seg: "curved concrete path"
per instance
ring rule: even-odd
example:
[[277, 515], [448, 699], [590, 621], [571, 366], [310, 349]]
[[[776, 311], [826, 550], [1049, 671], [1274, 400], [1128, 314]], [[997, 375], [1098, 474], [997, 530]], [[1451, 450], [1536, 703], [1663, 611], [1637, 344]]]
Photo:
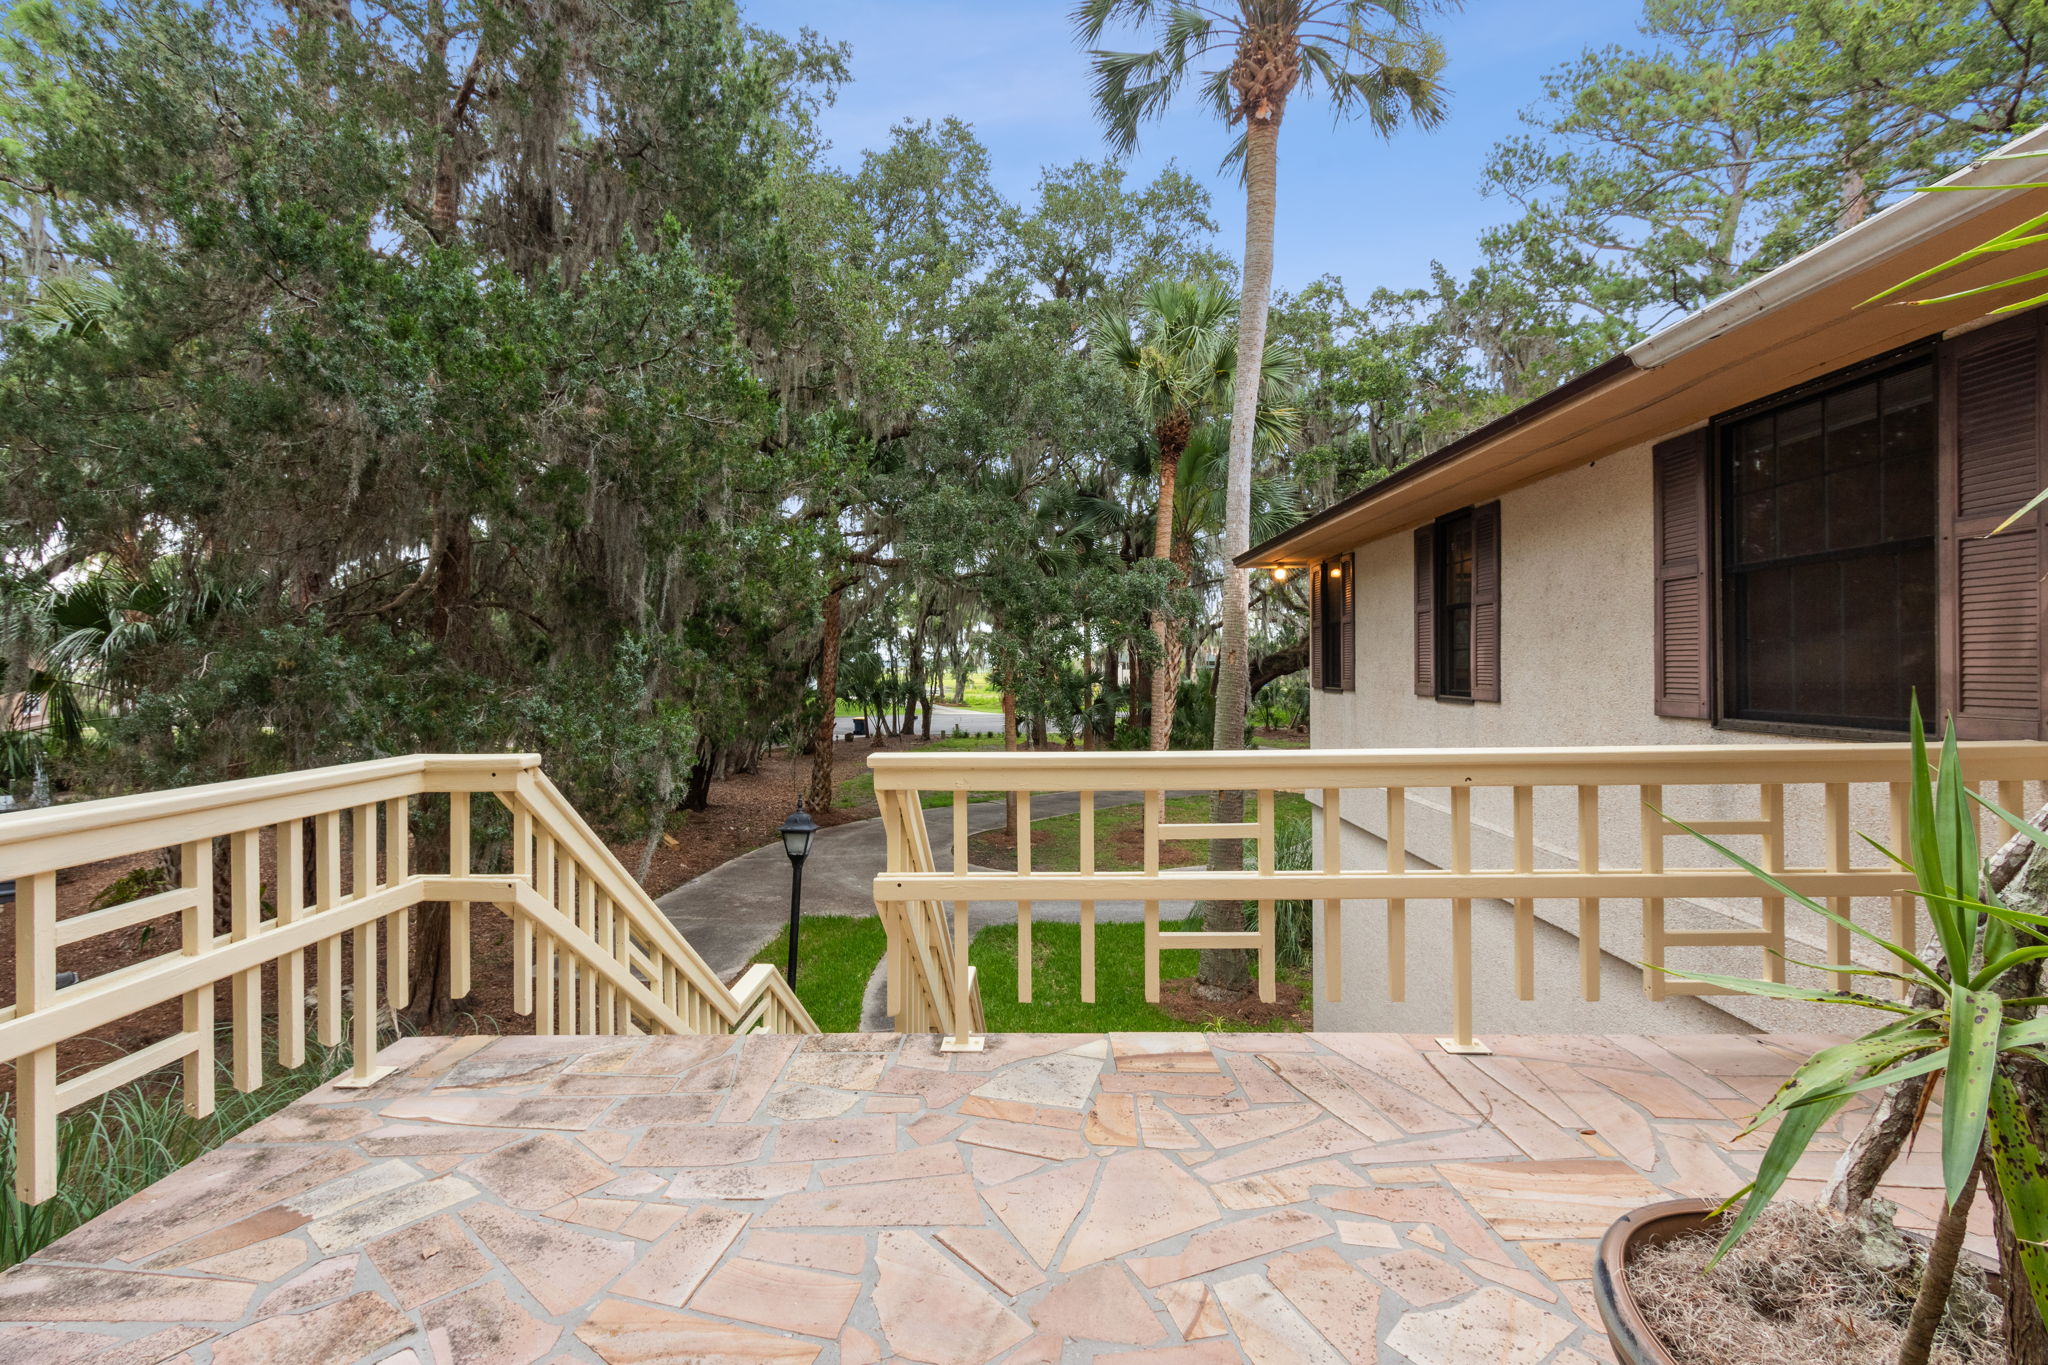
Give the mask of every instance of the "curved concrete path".
[[[788, 860], [779, 841], [733, 859], [661, 896], [656, 904], [722, 979], [736, 975], [788, 922], [791, 871]], [[820, 915], [866, 916], [874, 914], [873, 879], [886, 868], [886, 835], [880, 818], [821, 829], [816, 836], [804, 872], [803, 914]], [[1078, 812], [1077, 794], [1035, 794], [1031, 812], [1034, 820]], [[969, 831], [977, 833], [1002, 827], [1005, 805], [999, 800], [969, 805]], [[1015, 918], [1012, 902], [973, 902], [969, 919], [973, 930]], [[1034, 919], [1078, 921], [1079, 904], [1070, 900], [1034, 902]], [[1101, 901], [1096, 910], [1101, 921], [1142, 919], [1140, 901]], [[950, 807], [924, 811], [935, 847], [950, 847]], [[1097, 793], [1097, 809], [1136, 803], [1138, 793]], [[1164, 918], [1184, 917], [1190, 902], [1162, 902]]]

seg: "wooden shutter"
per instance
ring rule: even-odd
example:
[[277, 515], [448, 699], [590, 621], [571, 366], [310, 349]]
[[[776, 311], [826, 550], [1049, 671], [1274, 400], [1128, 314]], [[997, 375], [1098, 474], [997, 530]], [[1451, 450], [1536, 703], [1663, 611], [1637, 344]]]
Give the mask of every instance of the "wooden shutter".
[[1355, 686], [1355, 622], [1356, 588], [1354, 556], [1347, 553], [1336, 561], [1341, 578], [1340, 645], [1339, 689], [1350, 692]]
[[1437, 654], [1435, 634], [1435, 527], [1433, 523], [1416, 528], [1414, 535], [1414, 690], [1417, 695], [1433, 697], [1437, 692]]
[[1308, 634], [1310, 685], [1312, 689], [1322, 689], [1324, 685], [1322, 646], [1322, 605], [1324, 570], [1321, 562], [1310, 566], [1308, 590], [1310, 608]]
[[1962, 336], [1941, 349], [1940, 551], [1940, 705], [1963, 738], [2040, 738], [2043, 730], [2043, 520], [2039, 510], [1995, 537], [1990, 532], [2048, 483], [2048, 461], [2044, 461], [2042, 318], [2036, 313]]
[[1655, 597], [1655, 713], [1664, 716], [1705, 719], [1711, 715], [1713, 649], [1710, 622], [1712, 542], [1709, 508], [1709, 433], [1703, 428], [1658, 444], [1653, 450]]
[[1500, 609], [1501, 587], [1501, 506], [1498, 501], [1474, 507], [1472, 519], [1474, 554], [1471, 613], [1471, 696], [1474, 701], [1498, 702], [1501, 698], [1501, 628]]

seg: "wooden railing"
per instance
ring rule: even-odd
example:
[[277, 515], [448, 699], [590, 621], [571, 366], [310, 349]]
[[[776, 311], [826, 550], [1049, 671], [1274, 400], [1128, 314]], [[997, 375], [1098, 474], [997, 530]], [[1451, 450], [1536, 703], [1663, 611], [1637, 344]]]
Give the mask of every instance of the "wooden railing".
[[[1376, 905], [1385, 925], [1384, 978], [1390, 1000], [1405, 998], [1407, 917], [1411, 902], [1441, 902], [1450, 922], [1448, 1048], [1483, 1051], [1473, 1037], [1473, 902], [1493, 899], [1513, 906], [1512, 950], [1517, 998], [1534, 998], [1537, 907], [1563, 912], [1578, 941], [1578, 991], [1589, 1002], [1600, 996], [1603, 906], [1618, 899], [1640, 905], [1640, 928], [1628, 944], [1650, 999], [1719, 993], [1715, 987], [1668, 977], [1660, 968], [1696, 964], [1699, 950], [1761, 949], [1760, 975], [1784, 981], [1788, 943], [1785, 902], [1674, 823], [1715, 837], [1839, 914], [1868, 916], [1889, 905], [1887, 935], [1911, 947], [1918, 913], [1905, 873], [1855, 836], [1859, 832], [1902, 852], [1910, 754], [1905, 744], [1792, 743], [1543, 750], [1474, 750], [878, 754], [869, 759], [889, 836], [889, 862], [873, 893], [890, 932], [889, 997], [919, 1028], [933, 1022], [963, 1048], [982, 1021], [964, 930], [970, 901], [1017, 904], [1019, 999], [1031, 999], [1029, 936], [1034, 902], [1079, 902], [1082, 1001], [1094, 1000], [1096, 905], [1107, 900], [1142, 903], [1146, 1000], [1159, 999], [1159, 952], [1174, 948], [1246, 948], [1258, 953], [1261, 998], [1274, 998], [1275, 903], [1307, 899], [1320, 909], [1317, 951], [1326, 1000], [1342, 999], [1343, 933]], [[1019, 837], [1015, 871], [975, 870], [969, 861], [969, 791], [1017, 793], [1020, 827], [1028, 827], [1032, 793], [1078, 794], [1079, 865], [1060, 869], [1034, 867], [1029, 837]], [[1965, 777], [2010, 810], [2032, 810], [2048, 777], [2048, 743], [1996, 742], [1963, 745]], [[1141, 869], [1098, 870], [1094, 820], [1102, 797], [1143, 800]], [[1276, 841], [1275, 797], [1297, 791], [1343, 820], [1316, 819], [1313, 870], [1282, 870]], [[1179, 933], [1160, 928], [1161, 901], [1238, 900], [1257, 906], [1255, 930]], [[1164, 817], [1170, 790], [1246, 790], [1256, 817], [1237, 824], [1169, 823]], [[1245, 871], [1161, 868], [1162, 843], [1222, 838], [1245, 840]], [[1851, 965], [1859, 948], [1844, 927], [1809, 915], [1820, 927], [1800, 930], [1835, 965]], [[1708, 928], [1673, 928], [1668, 917], [1677, 904], [1714, 909]], [[951, 824], [950, 868], [939, 867], [926, 820]], [[923, 812], [923, 793], [950, 794], [951, 811]], [[1620, 864], [1605, 849], [1634, 845]]]
[[[451, 994], [471, 993], [471, 907], [494, 907], [511, 919], [513, 1007], [543, 1034], [817, 1032], [816, 1026], [776, 968], [755, 965], [730, 989], [720, 981], [541, 771], [536, 755], [406, 757], [0, 815], [0, 882], [15, 881], [15, 1004], [0, 1011], [0, 1060], [16, 1066], [17, 1192], [33, 1204], [56, 1192], [56, 1120], [62, 1112], [174, 1063], [182, 1064], [184, 1105], [198, 1117], [214, 1108], [216, 986], [228, 982], [232, 1083], [245, 1092], [262, 1084], [265, 1026], [274, 1027], [277, 1066], [303, 1064], [309, 1004], [318, 1041], [336, 1047], [348, 1027], [354, 1065], [340, 1086], [373, 1084], [380, 997], [395, 1011], [410, 1003], [411, 914], [425, 902], [449, 906]], [[176, 887], [59, 920], [56, 891], [64, 869], [174, 850]], [[58, 1048], [128, 1016], [176, 1000], [181, 1022], [159, 1041], [60, 1081]], [[165, 952], [59, 989], [59, 948], [177, 917]], [[471, 799], [483, 793], [503, 806], [485, 833]], [[435, 828], [430, 854], [446, 871], [413, 872], [429, 855], [414, 827]], [[275, 1025], [262, 1007], [265, 969], [274, 969]], [[226, 868], [216, 876], [215, 840], [225, 840]], [[477, 872], [481, 849], [501, 871]], [[228, 931], [217, 932], [216, 909], [225, 909]]]

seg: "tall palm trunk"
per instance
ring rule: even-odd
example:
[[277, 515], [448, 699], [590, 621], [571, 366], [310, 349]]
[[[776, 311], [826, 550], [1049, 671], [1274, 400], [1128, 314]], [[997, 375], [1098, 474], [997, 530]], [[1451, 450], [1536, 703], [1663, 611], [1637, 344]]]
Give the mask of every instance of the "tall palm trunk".
[[841, 622], [842, 586], [832, 586], [824, 602], [823, 635], [818, 688], [821, 713], [814, 739], [814, 757], [806, 803], [812, 811], [830, 811], [834, 795], [833, 765], [836, 725], [837, 679], [842, 628]]
[[[1155, 432], [1159, 453], [1159, 493], [1155, 519], [1153, 557], [1165, 561], [1172, 561], [1174, 509], [1177, 489], [1178, 466], [1191, 430], [1191, 420], [1186, 412], [1177, 412], [1159, 423]], [[1159, 648], [1159, 663], [1152, 671], [1150, 748], [1156, 752], [1169, 749], [1178, 671], [1177, 662], [1173, 657], [1178, 632], [1169, 612], [1163, 608], [1154, 614], [1153, 632]]]
[[[1249, 694], [1248, 618], [1250, 580], [1234, 561], [1250, 548], [1250, 498], [1255, 421], [1261, 385], [1261, 359], [1265, 348], [1272, 271], [1279, 119], [1277, 108], [1270, 117], [1247, 120], [1246, 147], [1247, 204], [1244, 267], [1226, 485], [1223, 549], [1224, 558], [1220, 649], [1215, 678], [1212, 747], [1221, 750], [1243, 749]], [[1245, 955], [1241, 950], [1206, 950], [1199, 961], [1198, 989], [1207, 996], [1244, 993], [1251, 986]], [[1204, 927], [1211, 931], [1238, 931], [1243, 929], [1243, 905], [1236, 901], [1209, 901], [1203, 908]], [[1215, 823], [1241, 823], [1245, 807], [1242, 789], [1216, 792], [1211, 815]], [[1212, 840], [1210, 865], [1213, 870], [1242, 871], [1244, 846], [1240, 840]]]

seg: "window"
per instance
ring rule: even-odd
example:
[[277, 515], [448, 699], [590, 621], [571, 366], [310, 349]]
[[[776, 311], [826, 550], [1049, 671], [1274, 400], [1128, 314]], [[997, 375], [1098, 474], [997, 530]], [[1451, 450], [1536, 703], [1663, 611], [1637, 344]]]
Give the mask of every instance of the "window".
[[1310, 586], [1310, 656], [1311, 686], [1326, 691], [1350, 691], [1354, 685], [1355, 653], [1355, 589], [1352, 572], [1353, 556], [1345, 555], [1313, 565]]
[[[1319, 621], [1321, 657], [1326, 661], [1340, 662], [1343, 656], [1344, 596], [1347, 586], [1342, 560], [1324, 562], [1317, 587], [1319, 594]], [[1338, 666], [1325, 668], [1323, 686], [1328, 690], [1342, 690], [1344, 682], [1342, 665], [1338, 662]]]
[[1470, 698], [1472, 691], [1472, 599], [1474, 557], [1472, 512], [1467, 510], [1439, 520], [1437, 540], [1437, 631], [1439, 696]]
[[1937, 642], [1937, 448], [1933, 359], [1922, 356], [1874, 374], [1717, 423], [1720, 492], [1723, 714], [1731, 718], [1874, 729], [1902, 729], [1915, 687], [1925, 710], [1933, 705]]
[[1501, 637], [1501, 505], [1497, 502], [1459, 510], [1415, 531], [1415, 690], [1418, 695], [1456, 700], [1499, 701]]

